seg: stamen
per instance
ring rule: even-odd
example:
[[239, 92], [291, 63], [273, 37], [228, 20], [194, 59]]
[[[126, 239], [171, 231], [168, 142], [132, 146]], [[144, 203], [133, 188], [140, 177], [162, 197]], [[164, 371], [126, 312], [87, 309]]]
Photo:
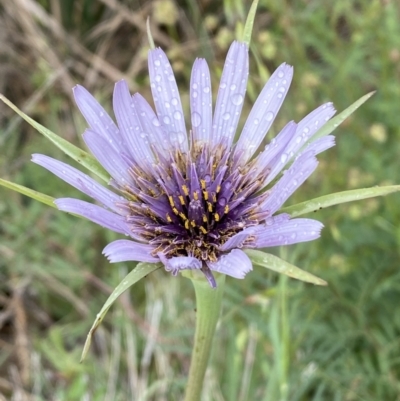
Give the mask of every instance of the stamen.
[[189, 194], [189, 190], [187, 186], [185, 184], [184, 186], [183, 184], [182, 189], [184, 192], [187, 197]]

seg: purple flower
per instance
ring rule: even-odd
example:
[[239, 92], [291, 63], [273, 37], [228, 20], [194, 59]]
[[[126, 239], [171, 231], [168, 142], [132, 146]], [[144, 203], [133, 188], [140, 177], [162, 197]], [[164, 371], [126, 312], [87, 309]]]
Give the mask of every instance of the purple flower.
[[[149, 69], [151, 86], [156, 113], [140, 94], [131, 95], [125, 80], [115, 84], [113, 104], [117, 125], [91, 95], [81, 85], [74, 88], [75, 99], [90, 128], [82, 135], [88, 148], [111, 176], [111, 190], [105, 188], [87, 175], [61, 162], [43, 155], [34, 154], [32, 160], [97, 201], [101, 206], [74, 199], [64, 198], [56, 200], [57, 208], [82, 216], [102, 226], [131, 238], [111, 242], [103, 251], [111, 262], [131, 261], [162, 262], [166, 270], [175, 275], [183, 269], [197, 269], [203, 272], [211, 285], [216, 286], [212, 271], [242, 279], [252, 268], [251, 260], [242, 249], [271, 247], [313, 240], [319, 237], [323, 226], [320, 222], [309, 219], [292, 219], [286, 214], [276, 214], [288, 198], [314, 171], [318, 163], [315, 155], [335, 145], [332, 135], [318, 139], [304, 146], [320, 127], [332, 117], [335, 111], [330, 102], [315, 110], [298, 123], [289, 122], [276, 137], [261, 151], [257, 151], [280, 108], [291, 83], [293, 68], [283, 63], [273, 74], [263, 89], [250, 112], [238, 141], [233, 144], [244, 100], [248, 75], [248, 46], [235, 41], [230, 48], [225, 62], [213, 115], [211, 81], [207, 61], [198, 58], [193, 65], [190, 86], [190, 123], [187, 129], [177, 86], [170, 64], [164, 52], [159, 48], [149, 51]], [[287, 170], [269, 189], [265, 189], [288, 164]]]

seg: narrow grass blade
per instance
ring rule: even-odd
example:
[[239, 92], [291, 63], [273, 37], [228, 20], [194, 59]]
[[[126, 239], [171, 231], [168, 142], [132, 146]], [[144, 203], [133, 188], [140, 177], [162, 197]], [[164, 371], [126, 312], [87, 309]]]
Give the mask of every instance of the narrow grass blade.
[[330, 120], [319, 130], [315, 134], [311, 139], [312, 142], [317, 139], [328, 135], [336, 129], [340, 124], [360, 107], [364, 103], [371, 97], [374, 95], [375, 91], [374, 91], [365, 95], [352, 104], [344, 110], [339, 114]]
[[246, 43], [249, 48], [250, 45], [251, 37], [257, 8], [258, 4], [258, 0], [253, 0], [249, 13], [247, 17], [244, 29], [243, 36], [243, 42]]
[[146, 276], [160, 267], [160, 264], [142, 263], [138, 263], [136, 267], [126, 276], [114, 290], [105, 303], [100, 311], [97, 315], [95, 320], [88, 334], [84, 347], [81, 358], [81, 362], [84, 360], [90, 347], [92, 338], [94, 333], [103, 320], [105, 316], [109, 309], [118, 297], [130, 287], [141, 279]]
[[33, 190], [24, 186], [15, 183], [2, 179], [0, 179], [0, 185], [20, 193], [38, 201], [39, 201], [49, 206], [56, 208], [56, 206], [54, 203], [55, 198]]
[[283, 274], [296, 279], [307, 282], [317, 285], [327, 285], [327, 282], [293, 265], [274, 255], [270, 254], [257, 250], [248, 250], [243, 250], [249, 257], [255, 265], [258, 265], [279, 273]]
[[292, 217], [296, 217], [308, 213], [339, 204], [366, 199], [374, 197], [383, 196], [400, 191], [400, 185], [376, 187], [352, 190], [345, 191], [331, 194], [316, 198], [280, 209], [281, 212], [289, 213]]
[[103, 168], [93, 156], [62, 138], [54, 133], [35, 121], [24, 113], [5, 97], [0, 93], [0, 99], [12, 109], [33, 127], [58, 147], [65, 153], [86, 168], [105, 181], [108, 182], [110, 178]]

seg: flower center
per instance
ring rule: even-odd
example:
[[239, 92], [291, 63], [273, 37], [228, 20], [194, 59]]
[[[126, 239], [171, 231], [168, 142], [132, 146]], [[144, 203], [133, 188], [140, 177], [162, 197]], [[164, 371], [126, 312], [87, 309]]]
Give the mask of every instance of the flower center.
[[219, 248], [231, 237], [245, 228], [258, 224], [257, 214], [260, 197], [254, 194], [261, 189], [262, 179], [248, 167], [244, 169], [235, 168], [228, 152], [221, 148], [212, 150], [204, 145], [199, 151], [184, 155], [179, 153], [165, 161], [159, 156], [159, 163], [152, 167], [152, 173], [141, 177], [139, 172], [131, 171], [138, 188], [123, 188], [132, 200], [130, 201], [132, 229], [134, 235], [157, 246], [153, 254], [161, 252], [168, 257], [179, 256], [192, 256], [205, 261], [215, 261], [220, 253]]

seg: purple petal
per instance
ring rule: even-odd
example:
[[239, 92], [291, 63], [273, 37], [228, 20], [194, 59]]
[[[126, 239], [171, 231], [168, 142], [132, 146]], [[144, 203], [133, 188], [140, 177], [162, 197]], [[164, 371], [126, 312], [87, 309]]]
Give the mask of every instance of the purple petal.
[[192, 69], [190, 85], [190, 95], [191, 117], [192, 128], [194, 140], [206, 143], [208, 143], [210, 139], [212, 122], [212, 96], [210, 74], [206, 60], [202, 59], [196, 59]]
[[255, 228], [251, 227], [249, 228], [244, 230], [236, 234], [230, 238], [223, 245], [219, 247], [219, 250], [223, 251], [227, 251], [232, 249], [235, 248], [242, 248], [244, 241], [253, 233], [254, 229]]
[[183, 256], [173, 257], [169, 259], [165, 257], [162, 253], [158, 253], [159, 258], [164, 265], [167, 272], [171, 271], [173, 275], [177, 275], [179, 271], [184, 270], [190, 270], [201, 269], [202, 265], [201, 261], [193, 257], [187, 257]]
[[[303, 146], [335, 113], [335, 109], [333, 108], [332, 103], [326, 103], [316, 109], [299, 122], [297, 126], [296, 132], [281, 155], [280, 160], [277, 160], [279, 168], [279, 170], [284, 167]], [[266, 186], [274, 177], [271, 175], [265, 184]]]
[[151, 253], [156, 249], [152, 246], [147, 244], [143, 244], [128, 240], [117, 240], [107, 245], [104, 249], [103, 253], [111, 263], [126, 261], [137, 261], [142, 262], [155, 263], [160, 261], [158, 257], [154, 257]]
[[151, 87], [155, 106], [159, 120], [162, 126], [169, 135], [170, 141], [173, 147], [185, 153], [188, 149], [188, 143], [184, 117], [179, 93], [175, 78], [169, 61], [165, 53], [159, 48], [149, 51], [148, 61]]
[[303, 152], [306, 152], [312, 150], [315, 154], [316, 155], [334, 146], [335, 146], [335, 137], [332, 135], [327, 135], [329, 136], [322, 137], [312, 142], [307, 145]]
[[141, 168], [146, 170], [149, 164], [154, 163], [154, 156], [149, 145], [148, 134], [144, 129], [139, 118], [138, 113], [131, 97], [127, 83], [123, 79], [115, 84], [113, 99], [113, 106], [115, 115], [129, 153], [135, 161]]
[[47, 156], [38, 154], [32, 154], [32, 160], [33, 162], [45, 168], [69, 184], [91, 197], [118, 214], [125, 215], [128, 213], [126, 209], [116, 205], [120, 204], [121, 205], [127, 203], [124, 198], [118, 195], [104, 187], [87, 175], [63, 162], [59, 161]]
[[125, 220], [125, 218], [121, 216], [106, 210], [101, 207], [81, 200], [70, 198], [62, 198], [56, 199], [54, 203], [57, 205], [58, 209], [67, 212], [82, 216], [101, 226], [116, 232], [129, 235], [129, 227]]
[[74, 97], [78, 107], [86, 120], [90, 128], [99, 133], [107, 142], [111, 146], [118, 151], [123, 149], [122, 139], [118, 129], [114, 122], [104, 109], [88, 91], [83, 87], [78, 85], [73, 88]]
[[161, 154], [165, 156], [169, 154], [170, 148], [171, 150], [170, 141], [167, 132], [162, 128], [158, 119], [155, 113], [143, 96], [136, 92], [132, 97], [133, 103], [136, 109], [144, 132], [148, 135], [145, 139], [150, 141], [150, 144]]
[[116, 181], [119, 185], [133, 185], [133, 181], [129, 173], [129, 169], [130, 167], [120, 154], [108, 145], [106, 141], [99, 135], [91, 130], [87, 130], [83, 135], [84, 140], [91, 152], [105, 169]]
[[225, 274], [235, 278], [242, 279], [244, 278], [246, 274], [252, 270], [252, 263], [248, 256], [242, 251], [238, 249], [234, 249], [229, 254], [223, 255], [215, 262], [207, 262], [208, 267], [213, 271]]
[[260, 173], [266, 174], [270, 182], [279, 172], [282, 168], [281, 166], [280, 169], [278, 163], [273, 164], [273, 162], [277, 160], [277, 156], [281, 154], [283, 150], [287, 145], [295, 133], [297, 128], [297, 124], [292, 121], [288, 123], [276, 137], [266, 146], [264, 151], [257, 158], [255, 166]]
[[310, 151], [305, 153], [298, 157], [289, 169], [285, 173], [270, 191], [270, 195], [261, 207], [264, 213], [268, 212], [269, 215], [273, 215], [286, 201], [294, 192], [312, 173], [316, 169], [318, 162], [314, 155], [314, 152]]
[[240, 162], [244, 165], [249, 160], [261, 143], [272, 124], [281, 106], [288, 91], [293, 75], [293, 67], [292, 67], [283, 62], [272, 75], [264, 87], [252, 108], [236, 146], [235, 152], [243, 153], [240, 158]]
[[212, 139], [212, 145], [220, 144], [230, 146], [233, 140], [241, 112], [246, 91], [247, 80], [249, 71], [248, 48], [245, 43], [234, 41], [230, 47], [227, 55], [222, 74], [214, 113]]
[[251, 247], [260, 248], [286, 245], [309, 241], [316, 239], [320, 237], [320, 233], [324, 225], [318, 221], [310, 219], [294, 219], [283, 222], [279, 222], [271, 225], [265, 224], [257, 227], [257, 231], [254, 237], [255, 237]]

